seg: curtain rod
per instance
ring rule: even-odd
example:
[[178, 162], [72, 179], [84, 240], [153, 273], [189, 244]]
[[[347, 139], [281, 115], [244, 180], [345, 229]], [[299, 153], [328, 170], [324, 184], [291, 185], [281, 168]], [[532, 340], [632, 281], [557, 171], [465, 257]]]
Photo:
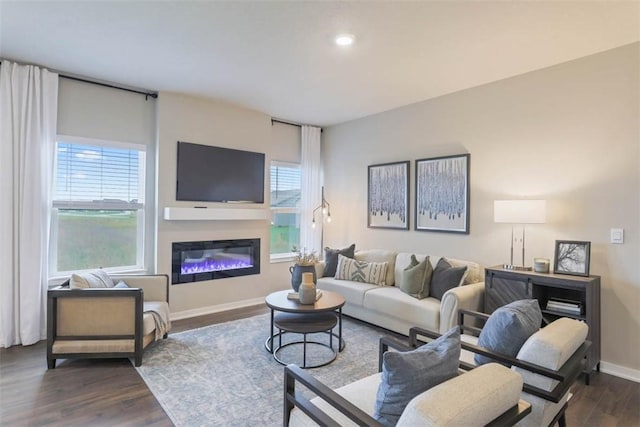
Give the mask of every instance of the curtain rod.
[[[301, 128], [303, 125], [298, 123], [290, 122], [277, 119], [273, 118], [271, 118], [271, 124], [278, 123], [293, 126]], [[321, 127], [317, 126], [318, 127], [320, 128], [321, 132], [323, 131]]]
[[[135, 93], [145, 96], [145, 101], [150, 97], [155, 99], [159, 96], [157, 93], [147, 92], [127, 88], [105, 83], [90, 80], [67, 75], [57, 72], [59, 77], [77, 81], [96, 85]], [[2, 61], [0, 61], [0, 66], [2, 65]]]
[[111, 88], [130, 92], [142, 95], [144, 95], [146, 100], [149, 97], [156, 99], [159, 95], [156, 93], [146, 92], [133, 89], [126, 88], [104, 83], [89, 80], [71, 76], [62, 74], [59, 74], [59, 77], [67, 79], [96, 85]]

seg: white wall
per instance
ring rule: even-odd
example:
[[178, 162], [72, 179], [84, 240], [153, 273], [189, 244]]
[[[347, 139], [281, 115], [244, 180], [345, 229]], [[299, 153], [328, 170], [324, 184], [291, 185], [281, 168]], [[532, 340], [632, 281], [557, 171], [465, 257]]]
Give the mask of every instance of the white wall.
[[[527, 264], [535, 257], [553, 258], [555, 239], [591, 240], [591, 274], [602, 275], [602, 358], [614, 368], [628, 368], [640, 373], [640, 110], [639, 106], [640, 44], [636, 43], [596, 55], [324, 129], [323, 154], [326, 194], [332, 205], [333, 222], [326, 230], [325, 243], [338, 247], [354, 242], [361, 248], [385, 248], [436, 254], [474, 260], [487, 266], [501, 264], [509, 259], [510, 225], [493, 223], [493, 201], [498, 199], [539, 198], [547, 200], [547, 224], [528, 226]], [[471, 190], [469, 235], [428, 232], [367, 229], [367, 165], [411, 159], [411, 211], [414, 205], [414, 159], [470, 152]], [[609, 244], [609, 230], [613, 227], [625, 228], [625, 244]], [[411, 229], [414, 225], [414, 216], [411, 212]]]
[[212, 207], [227, 207], [222, 203], [176, 202], [176, 166], [177, 140], [266, 153], [266, 182], [265, 204], [240, 207], [267, 209], [269, 205], [268, 178], [268, 166], [271, 159], [287, 161], [299, 161], [299, 128], [271, 124], [270, 115], [237, 107], [221, 102], [171, 93], [161, 92], [158, 101], [158, 162], [157, 193], [158, 207], [157, 264], [159, 273], [171, 274], [171, 242], [206, 240], [261, 238], [261, 274], [176, 285], [170, 287], [170, 297], [172, 316], [179, 317], [205, 313], [261, 300], [272, 291], [284, 289], [290, 286], [289, 263], [269, 264], [269, 221], [167, 221], [163, 219], [164, 207], [192, 207], [197, 204]]

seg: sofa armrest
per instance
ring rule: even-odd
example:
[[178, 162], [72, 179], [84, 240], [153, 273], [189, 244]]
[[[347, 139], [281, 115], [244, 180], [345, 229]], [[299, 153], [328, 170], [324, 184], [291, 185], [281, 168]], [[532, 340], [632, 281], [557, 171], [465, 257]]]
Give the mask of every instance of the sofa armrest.
[[159, 274], [157, 275], [113, 275], [111, 276], [114, 282], [124, 281], [128, 285], [133, 288], [141, 288], [144, 293], [144, 301], [164, 301], [169, 302], [169, 277], [165, 274]]
[[477, 311], [482, 311], [483, 306], [484, 288], [484, 282], [477, 282], [477, 283], [456, 287], [449, 290], [442, 297], [440, 308], [440, 326], [439, 330], [440, 334], [444, 334], [453, 327], [458, 325], [458, 310], [463, 309]]

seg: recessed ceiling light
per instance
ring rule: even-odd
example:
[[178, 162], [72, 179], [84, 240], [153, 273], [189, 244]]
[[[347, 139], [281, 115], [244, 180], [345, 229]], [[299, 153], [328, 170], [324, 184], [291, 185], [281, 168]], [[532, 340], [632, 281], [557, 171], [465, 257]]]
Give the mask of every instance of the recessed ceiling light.
[[351, 45], [354, 41], [355, 37], [351, 34], [341, 34], [335, 37], [335, 43], [340, 46], [347, 46]]

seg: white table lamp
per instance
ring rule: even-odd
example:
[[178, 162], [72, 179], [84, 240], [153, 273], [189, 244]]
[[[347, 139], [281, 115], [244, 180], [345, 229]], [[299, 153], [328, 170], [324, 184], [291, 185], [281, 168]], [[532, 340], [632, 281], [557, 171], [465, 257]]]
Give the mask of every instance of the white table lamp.
[[[503, 267], [507, 269], [521, 270], [530, 271], [531, 267], [525, 267], [525, 224], [546, 223], [546, 200], [496, 200], [494, 203], [494, 223], [508, 223], [512, 224], [511, 244], [511, 255], [510, 264], [504, 264]], [[514, 224], [522, 224], [522, 266], [514, 266], [513, 254]]]

